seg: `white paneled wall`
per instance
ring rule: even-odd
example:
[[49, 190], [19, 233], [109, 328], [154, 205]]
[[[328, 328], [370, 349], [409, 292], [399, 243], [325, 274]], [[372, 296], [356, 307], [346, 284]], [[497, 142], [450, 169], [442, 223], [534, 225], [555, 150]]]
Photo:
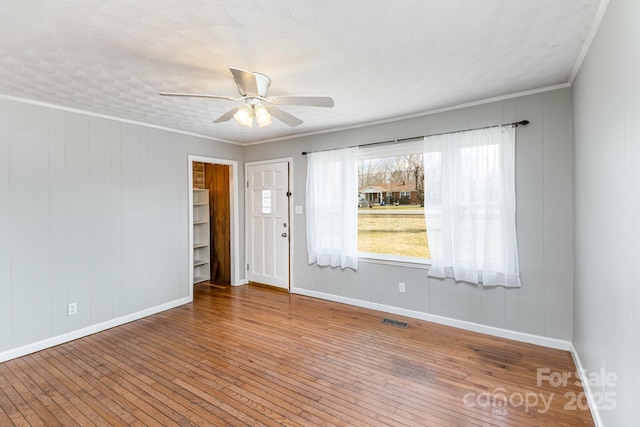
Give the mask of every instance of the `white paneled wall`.
[[11, 228], [10, 187], [10, 163], [9, 124], [9, 103], [0, 101], [0, 350], [10, 348], [13, 344], [12, 324], [13, 326], [12, 300], [11, 257]]
[[88, 159], [88, 168], [91, 178], [89, 182], [90, 186], [88, 218], [90, 218], [90, 230], [89, 239], [91, 243], [90, 260], [91, 290], [91, 322], [100, 322], [108, 320], [114, 316], [112, 283], [114, 283], [113, 270], [112, 238], [113, 232], [112, 206], [113, 202], [112, 189], [112, 164], [118, 159], [112, 156], [111, 144], [110, 125], [109, 121], [102, 119], [90, 119], [89, 124]]
[[[110, 321], [188, 298], [188, 184], [187, 155], [193, 154], [238, 160], [240, 150], [235, 146], [170, 132], [16, 101], [0, 100], [0, 360], [11, 351], [32, 346]], [[73, 316], [67, 316], [67, 304], [76, 302], [79, 312]]]
[[12, 317], [10, 321], [14, 331], [13, 345], [18, 346], [50, 337], [50, 321], [53, 311], [51, 304], [52, 288], [51, 290], [50, 194], [47, 182], [49, 173], [48, 128], [48, 115], [47, 110], [26, 104], [9, 106], [9, 130], [10, 186], [9, 193], [3, 194], [4, 202], [10, 205], [10, 218], [11, 282]]
[[[332, 298], [344, 298], [427, 314], [564, 341], [563, 346], [572, 339], [573, 262], [572, 115], [570, 89], [562, 89], [433, 114], [408, 120], [248, 147], [244, 154], [247, 161], [293, 156], [293, 203], [300, 206], [305, 204], [306, 159], [300, 152], [465, 129], [511, 122], [523, 119], [530, 120], [531, 124], [517, 130], [516, 167], [517, 221], [522, 289], [487, 288], [446, 280], [428, 278], [425, 269], [360, 262], [359, 272], [310, 266], [307, 262], [304, 215], [294, 215], [293, 242], [297, 249], [292, 252], [292, 286], [302, 290], [322, 293]], [[406, 283], [406, 293], [398, 293], [398, 282]]]
[[575, 134], [575, 201], [576, 223], [575, 257], [574, 344], [584, 369], [595, 376], [590, 387], [595, 399], [600, 405], [597, 416], [598, 425], [615, 426], [637, 425], [640, 418], [639, 392], [640, 376], [640, 333], [640, 285], [636, 275], [640, 254], [640, 86], [638, 78], [640, 74], [640, 3], [636, 0], [612, 0], [575, 81], [573, 91]]
[[[67, 213], [66, 158], [65, 114], [61, 111], [50, 110], [48, 124], [48, 141], [49, 171], [48, 176], [40, 178], [40, 183], [49, 190], [49, 230], [50, 242], [49, 247], [51, 275], [50, 289], [52, 289], [51, 300], [51, 307], [59, 308], [50, 314], [51, 322], [51, 328], [50, 335], [55, 336], [67, 332], [67, 313], [65, 308], [67, 303]], [[19, 162], [11, 159], [14, 167], [21, 167]], [[65, 292], [54, 292], [57, 288]], [[12, 122], [8, 122], [9, 126], [14, 126]]]
[[[91, 313], [89, 309], [93, 290], [91, 263], [92, 246], [90, 206], [91, 200], [91, 182], [97, 178], [95, 171], [90, 171], [89, 164], [89, 122], [93, 119], [75, 114], [64, 114], [65, 129], [65, 167], [63, 171], [65, 186], [65, 201], [66, 273], [66, 287], [68, 302], [76, 302], [79, 308], [78, 314], [67, 319], [67, 327], [71, 329], [77, 329], [91, 324]], [[51, 307], [52, 312], [66, 311], [66, 306], [61, 307]], [[46, 145], [41, 149], [46, 153]], [[13, 236], [12, 241], [18, 240]], [[60, 292], [56, 288], [53, 292]], [[47, 283], [46, 277], [43, 283]]]

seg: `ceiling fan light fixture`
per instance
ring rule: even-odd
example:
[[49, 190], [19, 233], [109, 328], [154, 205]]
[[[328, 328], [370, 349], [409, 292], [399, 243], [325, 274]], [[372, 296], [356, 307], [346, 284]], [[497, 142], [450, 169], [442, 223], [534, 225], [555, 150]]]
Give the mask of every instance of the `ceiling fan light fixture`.
[[239, 107], [235, 114], [233, 116], [236, 121], [241, 125], [252, 129], [253, 121], [253, 114], [251, 106], [247, 104], [243, 104], [243, 105]]
[[265, 127], [272, 124], [272, 118], [266, 107], [262, 104], [254, 105], [254, 111], [257, 122], [260, 128]]
[[[237, 85], [240, 97], [236, 98], [227, 96], [193, 93], [163, 92], [159, 95], [166, 96], [223, 99], [234, 102], [244, 101], [240, 107], [231, 109], [215, 119], [212, 123], [222, 123], [234, 118], [240, 125], [252, 129], [254, 116], [260, 128], [271, 125], [273, 117], [291, 127], [299, 126], [303, 121], [277, 107], [289, 105], [320, 107], [334, 107], [334, 102], [331, 97], [321, 96], [282, 96], [278, 97], [268, 96], [268, 90], [272, 80], [263, 74], [230, 67], [231, 72]], [[269, 104], [268, 108], [265, 103]]]

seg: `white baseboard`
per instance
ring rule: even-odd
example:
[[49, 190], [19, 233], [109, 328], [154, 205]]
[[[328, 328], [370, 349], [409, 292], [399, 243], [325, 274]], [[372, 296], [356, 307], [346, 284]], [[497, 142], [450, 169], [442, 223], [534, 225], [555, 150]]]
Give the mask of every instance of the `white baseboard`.
[[494, 336], [566, 351], [571, 351], [572, 343], [569, 341], [562, 340], [509, 330], [446, 317], [437, 315], [370, 302], [301, 288], [292, 287], [290, 293], [298, 294], [351, 305], [422, 320], [462, 329]]
[[572, 343], [570, 351], [576, 367], [577, 374], [582, 385], [585, 393], [593, 420], [596, 427], [604, 427], [604, 424], [600, 415], [597, 402], [589, 383], [589, 379], [586, 375], [586, 372], [582, 365], [579, 355], [573, 344]]
[[93, 325], [77, 330], [13, 349], [2, 352], [0, 352], [0, 363], [61, 344], [99, 332], [137, 320], [193, 301], [188, 297], [177, 300], [139, 311], [134, 313]]

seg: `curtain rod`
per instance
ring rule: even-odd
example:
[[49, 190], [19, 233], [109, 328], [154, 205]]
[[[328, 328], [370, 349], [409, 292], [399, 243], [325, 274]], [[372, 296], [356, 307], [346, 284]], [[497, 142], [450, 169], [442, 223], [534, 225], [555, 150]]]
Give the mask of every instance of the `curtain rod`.
[[306, 152], [302, 152], [302, 155], [306, 155], [310, 153], [322, 152], [345, 148], [350, 148], [370, 146], [382, 144], [395, 143], [408, 141], [433, 136], [458, 133], [476, 130], [486, 129], [491, 128], [505, 126], [511, 126], [515, 127], [528, 125], [530, 122], [527, 120], [521, 120], [521, 121], [509, 123], [498, 125], [487, 126], [467, 129], [449, 132], [445, 132], [436, 134], [426, 135], [411, 137], [397, 139], [363, 144], [345, 147], [336, 148], [319, 150], [312, 151]]

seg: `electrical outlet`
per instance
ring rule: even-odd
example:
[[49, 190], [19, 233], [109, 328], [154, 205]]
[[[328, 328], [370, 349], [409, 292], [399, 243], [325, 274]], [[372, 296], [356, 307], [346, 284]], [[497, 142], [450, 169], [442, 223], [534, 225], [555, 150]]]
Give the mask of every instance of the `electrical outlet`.
[[68, 304], [68, 314], [69, 316], [77, 314], [77, 303], [72, 303]]
[[401, 282], [399, 282], [399, 292], [401, 293], [405, 293], [405, 283]]

